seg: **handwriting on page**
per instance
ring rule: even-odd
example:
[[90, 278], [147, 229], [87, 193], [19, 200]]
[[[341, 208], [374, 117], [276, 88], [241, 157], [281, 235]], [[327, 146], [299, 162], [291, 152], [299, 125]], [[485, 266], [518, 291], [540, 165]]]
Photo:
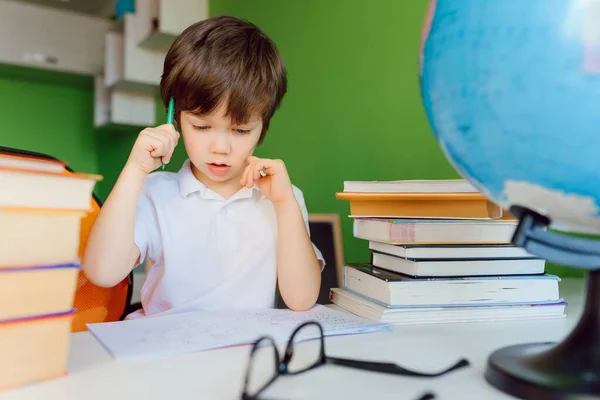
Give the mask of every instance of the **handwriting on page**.
[[265, 316], [257, 314], [256, 317], [259, 321], [269, 323], [272, 325], [277, 325], [289, 327], [293, 329], [297, 326], [308, 321], [314, 321], [318, 322], [322, 325], [325, 332], [335, 332], [341, 330], [362, 328], [366, 325], [373, 325], [370, 322], [366, 324], [364, 319], [338, 312], [334, 312], [326, 307], [319, 306], [305, 312], [292, 312], [288, 310], [273, 310]]
[[219, 339], [227, 339], [244, 333], [243, 327], [237, 327], [223, 326], [217, 323], [201, 323], [198, 321], [187, 321], [182, 323], [178, 323], [171, 325], [149, 328], [140, 333], [139, 337], [134, 343], [141, 344], [164, 345], [171, 341], [187, 345], [191, 345], [208, 341], [219, 341]]
[[[321, 306], [316, 306], [307, 312], [295, 312], [288, 310], [269, 309], [265, 310], [236, 310], [217, 312], [191, 312], [112, 323], [89, 324], [88, 328], [97, 339], [117, 358], [133, 358], [170, 355], [180, 353], [243, 344], [248, 344], [265, 335], [272, 336], [277, 342], [286, 341], [294, 329], [302, 323], [310, 320], [320, 322], [326, 335], [337, 335], [355, 333], [363, 333], [389, 329], [389, 325], [367, 320]], [[314, 335], [302, 339], [315, 339]]]

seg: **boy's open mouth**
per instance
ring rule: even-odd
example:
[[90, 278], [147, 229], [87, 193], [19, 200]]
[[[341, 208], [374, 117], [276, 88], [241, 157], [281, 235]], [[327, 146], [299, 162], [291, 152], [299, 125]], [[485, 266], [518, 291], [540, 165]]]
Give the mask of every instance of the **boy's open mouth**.
[[230, 167], [229, 165], [221, 163], [207, 163], [207, 166], [210, 172], [215, 175], [219, 176], [223, 176], [224, 175], [229, 171]]

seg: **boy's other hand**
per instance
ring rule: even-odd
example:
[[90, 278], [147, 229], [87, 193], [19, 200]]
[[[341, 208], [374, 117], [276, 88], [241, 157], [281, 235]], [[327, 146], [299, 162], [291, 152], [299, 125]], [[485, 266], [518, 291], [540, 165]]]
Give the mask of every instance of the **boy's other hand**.
[[169, 164], [174, 150], [178, 142], [180, 135], [175, 129], [172, 124], [165, 124], [152, 128], [153, 127], [146, 128], [140, 132], [131, 152], [127, 164], [135, 167], [148, 174], [163, 164]]
[[[280, 160], [264, 159], [252, 156], [247, 159], [248, 164], [245, 169], [240, 182], [244, 186], [250, 188], [256, 183], [263, 194], [274, 203], [278, 203], [293, 200], [295, 200], [291, 182], [284, 162]], [[261, 170], [264, 173], [261, 175]]]

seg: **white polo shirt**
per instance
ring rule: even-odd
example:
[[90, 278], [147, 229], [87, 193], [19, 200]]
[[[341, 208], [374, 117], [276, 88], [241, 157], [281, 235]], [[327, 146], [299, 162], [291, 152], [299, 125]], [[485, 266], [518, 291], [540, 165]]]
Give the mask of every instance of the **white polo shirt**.
[[[196, 310], [212, 311], [235, 308], [270, 308], [274, 306], [276, 283], [276, 246], [277, 224], [273, 204], [255, 187], [242, 189], [226, 200], [196, 179], [187, 160], [178, 172], [155, 172], [147, 176], [137, 207], [134, 241], [140, 251], [140, 263], [147, 257], [152, 265], [141, 291], [141, 301], [144, 308], [129, 315], [129, 319], [168, 313]], [[308, 215], [302, 192], [294, 186], [294, 194], [301, 209], [308, 230]], [[323, 268], [324, 262], [321, 252], [312, 244]]]

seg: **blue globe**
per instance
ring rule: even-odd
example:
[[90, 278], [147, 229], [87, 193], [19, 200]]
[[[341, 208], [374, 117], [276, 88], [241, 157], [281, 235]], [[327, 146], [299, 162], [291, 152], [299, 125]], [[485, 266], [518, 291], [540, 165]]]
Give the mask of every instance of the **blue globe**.
[[423, 29], [420, 59], [420, 76], [423, 103], [431, 126], [444, 153], [458, 172], [469, 180], [489, 198], [507, 209], [514, 205], [524, 206], [550, 218], [554, 228], [575, 232], [600, 234], [600, 0], [432, 0]]

